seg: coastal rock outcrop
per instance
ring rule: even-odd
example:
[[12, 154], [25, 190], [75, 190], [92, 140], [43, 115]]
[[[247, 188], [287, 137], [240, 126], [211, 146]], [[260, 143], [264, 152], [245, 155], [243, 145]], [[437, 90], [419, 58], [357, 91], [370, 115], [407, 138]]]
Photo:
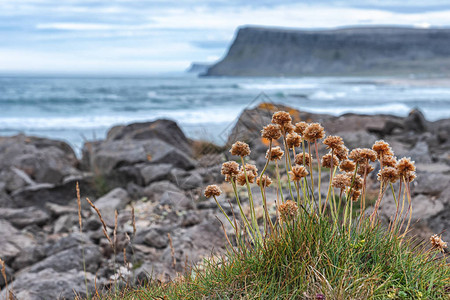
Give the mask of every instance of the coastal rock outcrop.
[[450, 61], [450, 29], [428, 29], [397, 27], [360, 27], [324, 30], [303, 30], [256, 27], [246, 26], [238, 29], [235, 39], [224, 59], [209, 68], [205, 75], [210, 76], [271, 76], [344, 75], [385, 74], [383, 75], [406, 74], [449, 73]]

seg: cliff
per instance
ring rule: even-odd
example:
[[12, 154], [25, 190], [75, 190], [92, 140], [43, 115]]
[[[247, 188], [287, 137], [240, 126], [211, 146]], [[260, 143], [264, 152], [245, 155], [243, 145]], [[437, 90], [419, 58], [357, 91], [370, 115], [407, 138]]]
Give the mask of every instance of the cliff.
[[395, 27], [361, 27], [327, 30], [299, 30], [252, 27], [241, 27], [238, 32], [225, 58], [208, 69], [206, 75], [213, 76], [289, 76], [318, 75], [384, 75], [407, 74], [450, 74], [450, 29], [426, 29]]

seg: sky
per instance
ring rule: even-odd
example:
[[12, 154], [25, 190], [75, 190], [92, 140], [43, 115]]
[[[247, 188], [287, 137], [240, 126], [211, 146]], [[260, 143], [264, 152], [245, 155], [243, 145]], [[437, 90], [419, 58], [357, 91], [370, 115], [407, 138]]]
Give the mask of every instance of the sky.
[[203, 0], [108, 0], [0, 0], [0, 73], [99, 74], [148, 74], [183, 71], [193, 62], [214, 62], [224, 56], [239, 26], [249, 25], [270, 26], [307, 29], [315, 29], [351, 26], [394, 25], [424, 27], [450, 27], [450, 0], [316, 0], [312, 1], [224, 0], [209, 1]]

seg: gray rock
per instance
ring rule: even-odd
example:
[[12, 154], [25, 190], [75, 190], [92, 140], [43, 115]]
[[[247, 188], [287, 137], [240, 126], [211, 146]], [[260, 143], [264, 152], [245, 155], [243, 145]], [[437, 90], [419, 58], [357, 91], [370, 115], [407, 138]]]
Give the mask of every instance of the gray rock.
[[23, 171], [14, 167], [11, 167], [0, 171], [0, 177], [4, 182], [4, 189], [8, 192], [12, 192], [19, 189], [23, 188], [28, 185], [32, 185], [36, 183]]
[[146, 186], [153, 182], [165, 180], [169, 178], [170, 171], [171, 171], [173, 167], [172, 164], [150, 164], [152, 165], [147, 165], [143, 167], [140, 171], [143, 178], [144, 178], [144, 182]]
[[187, 190], [196, 188], [204, 186], [203, 185], [203, 179], [199, 172], [197, 170], [187, 171], [179, 169], [173, 169], [171, 172], [171, 180], [178, 186], [183, 190]]
[[143, 241], [145, 245], [159, 249], [166, 248], [169, 242], [167, 234], [165, 231], [158, 229], [150, 229], [145, 235]]
[[195, 204], [194, 201], [185, 196], [183, 193], [167, 191], [168, 192], [164, 192], [164, 193], [159, 201], [160, 206], [161, 205], [168, 205], [176, 209], [182, 210], [186, 210], [195, 208]]
[[115, 210], [120, 210], [125, 209], [126, 205], [130, 203], [130, 199], [126, 190], [121, 188], [117, 188], [100, 198], [94, 203], [100, 211], [108, 226], [114, 227]]
[[11, 225], [9, 222], [0, 219], [0, 257], [7, 262], [19, 254], [21, 250], [35, 245], [34, 238], [22, 233]]
[[70, 232], [74, 225], [79, 223], [78, 222], [78, 217], [77, 215], [67, 214], [68, 215], [63, 215], [58, 218], [54, 223], [53, 232], [57, 234], [57, 233], [61, 233]]
[[427, 122], [424, 116], [419, 110], [415, 109], [413, 109], [409, 114], [404, 121], [404, 126], [405, 130], [407, 130], [417, 132], [424, 132], [427, 130], [428, 126]]
[[155, 164], [162, 163], [168, 163], [180, 168], [187, 169], [191, 169], [195, 167], [196, 163], [188, 154], [161, 140], [153, 138], [154, 139], [133, 141], [125, 140], [109, 140], [102, 142], [93, 144], [89, 144], [92, 148], [89, 153], [89, 157], [82, 160], [89, 160], [89, 164], [91, 169], [95, 170], [101, 174], [112, 176], [111, 171], [120, 167], [143, 163], [150, 161]]
[[150, 185], [149, 186], [144, 188], [143, 193], [143, 195], [151, 199], [158, 199], [162, 196], [161, 195], [168, 191], [181, 193], [181, 192], [180, 188], [176, 186], [176, 185], [169, 181], [161, 181], [159, 182], [155, 182]]
[[34, 224], [39, 225], [43, 225], [47, 223], [50, 219], [48, 213], [43, 210], [33, 207], [22, 208], [18, 209], [10, 208], [0, 208], [0, 219], [4, 219], [9, 221], [13, 225], [17, 228], [23, 228], [30, 225]]
[[[12, 284], [14, 288], [14, 293], [17, 299], [24, 300], [36, 300], [59, 299], [75, 299], [75, 295], [79, 295], [82, 299], [87, 297], [86, 293], [85, 278], [87, 279], [88, 287], [89, 292], [92, 294], [94, 290], [95, 276], [90, 273], [85, 274], [83, 271], [71, 270], [65, 270], [61, 272], [56, 272], [52, 269], [47, 269], [34, 273], [22, 273], [18, 275]], [[5, 288], [0, 294], [0, 299], [7, 299], [7, 292]], [[100, 285], [99, 279], [96, 284]]]
[[12, 264], [13, 269], [16, 270], [20, 270], [28, 266], [32, 265], [45, 258], [47, 254], [45, 251], [45, 247], [43, 246], [35, 246], [37, 247], [26, 248], [28, 249], [23, 249], [15, 258]]
[[187, 214], [182, 215], [181, 220], [181, 226], [184, 227], [189, 227], [200, 223], [201, 221], [201, 220], [198, 214], [192, 211], [189, 211], [185, 213]]
[[108, 132], [107, 137], [108, 140], [146, 140], [155, 138], [163, 141], [189, 154], [191, 153], [190, 143], [182, 131], [175, 122], [170, 120], [161, 119], [152, 122], [136, 123], [124, 126], [118, 126], [114, 127]]
[[366, 132], [368, 131], [362, 130], [358, 130], [356, 131], [352, 131], [338, 132], [337, 135], [341, 136], [343, 139], [345, 144], [349, 149], [360, 148], [371, 148], [373, 144], [377, 141], [378, 137], [373, 134]]
[[415, 146], [409, 151], [408, 156], [410, 156], [412, 160], [422, 163], [426, 164], [427, 163], [431, 163], [432, 161], [431, 156], [428, 145], [425, 141], [418, 141]]
[[[42, 270], [47, 269], [52, 269], [57, 272], [65, 272], [71, 270], [83, 270], [83, 265], [82, 246], [78, 244], [77, 246], [58, 252], [31, 266], [27, 271], [31, 273], [36, 273]], [[102, 257], [101, 253], [98, 246], [92, 245], [84, 245], [84, 256], [86, 265], [86, 269], [90, 272], [95, 273], [101, 261]]]
[[[60, 141], [52, 140], [43, 138], [29, 137], [21, 135], [10, 137], [4, 137], [0, 138], [0, 169], [5, 169], [9, 167], [14, 167], [24, 172], [29, 177], [37, 182], [60, 183], [64, 177], [73, 174], [77, 174], [80, 172], [75, 168], [78, 163], [75, 154], [68, 144]], [[15, 173], [20, 177], [25, 178], [24, 174]]]
[[440, 173], [431, 173], [426, 172], [422, 173], [418, 173], [417, 178], [413, 181], [412, 185], [413, 187], [411, 192], [419, 194], [424, 194], [436, 196], [441, 194], [450, 184], [450, 176]]

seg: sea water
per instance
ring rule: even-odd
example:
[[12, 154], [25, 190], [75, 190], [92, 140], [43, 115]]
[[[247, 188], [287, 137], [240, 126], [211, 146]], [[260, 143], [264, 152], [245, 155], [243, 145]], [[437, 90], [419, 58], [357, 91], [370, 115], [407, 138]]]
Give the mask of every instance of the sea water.
[[391, 114], [405, 117], [413, 107], [420, 109], [428, 120], [434, 121], [443, 118], [450, 118], [450, 80], [419, 80], [408, 78], [365, 78], [320, 77], [298, 78], [259, 78], [199, 77], [189, 74], [140, 77], [116, 77], [0, 76], [0, 135], [14, 135], [19, 133], [66, 140], [79, 154], [84, 141], [105, 138], [108, 129], [115, 125], [156, 120], [161, 117], [175, 120], [190, 138], [209, 140], [220, 144], [224, 142], [223, 132], [235, 122], [242, 110], [262, 102], [269, 102], [285, 104], [304, 111], [337, 115], [347, 113], [372, 114]]

